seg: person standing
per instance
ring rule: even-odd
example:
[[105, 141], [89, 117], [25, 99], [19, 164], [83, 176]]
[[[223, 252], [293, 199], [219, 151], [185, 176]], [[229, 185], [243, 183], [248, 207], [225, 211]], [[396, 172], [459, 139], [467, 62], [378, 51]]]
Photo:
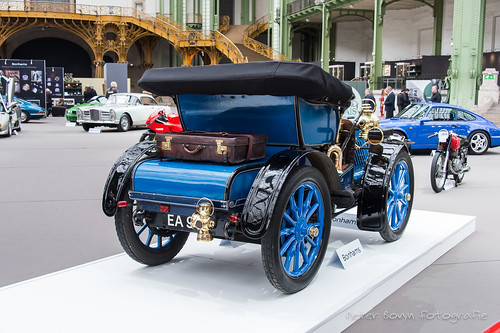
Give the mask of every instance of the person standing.
[[397, 96], [397, 100], [398, 112], [401, 112], [404, 108], [410, 104], [408, 93], [407, 94], [408, 89], [402, 89], [400, 93]]
[[117, 86], [118, 86], [116, 82], [114, 81], [113, 80], [110, 84], [110, 88], [107, 90], [106, 94], [106, 98], [109, 98], [110, 95], [114, 94], [119, 92]]
[[96, 90], [95, 90], [93, 85], [91, 85], [90, 88], [90, 98], [95, 97], [93, 96], [97, 96], [97, 94]]
[[364, 99], [366, 99], [366, 101], [364, 101], [364, 104], [369, 104], [371, 110], [375, 111], [376, 103], [375, 97], [374, 97], [369, 88], [368, 87], [365, 91], [365, 95]]
[[86, 86], [84, 90], [83, 96], [84, 98], [84, 102], [86, 103], [90, 100], [92, 96], [91, 95], [91, 91], [89, 86]]
[[430, 101], [433, 103], [440, 103], [442, 98], [441, 95], [438, 90], [437, 86], [432, 86], [432, 96]]
[[385, 90], [387, 98], [386, 96], [384, 103], [386, 115], [386, 119], [392, 118], [394, 116], [395, 104], [395, 95], [393, 91], [391, 86], [387, 86]]
[[403, 109], [407, 107], [407, 106], [411, 104], [411, 101], [409, 97], [409, 89], [407, 88], [405, 89], [404, 90], [404, 98]]

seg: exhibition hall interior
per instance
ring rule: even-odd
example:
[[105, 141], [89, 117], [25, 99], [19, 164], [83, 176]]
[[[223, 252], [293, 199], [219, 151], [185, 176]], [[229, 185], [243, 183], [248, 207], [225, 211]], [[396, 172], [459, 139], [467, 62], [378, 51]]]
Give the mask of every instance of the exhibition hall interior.
[[85, 332], [154, 330], [226, 332], [286, 331], [297, 332], [500, 332], [497, 279], [500, 272], [498, 206], [500, 151], [500, 0], [76, 0], [38, 1], [0, 1], [0, 302], [0, 332]]

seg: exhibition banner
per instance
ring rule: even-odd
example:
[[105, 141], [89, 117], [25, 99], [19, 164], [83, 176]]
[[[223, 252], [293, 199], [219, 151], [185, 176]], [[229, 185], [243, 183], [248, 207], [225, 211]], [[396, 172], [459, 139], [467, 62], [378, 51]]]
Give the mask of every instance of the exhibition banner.
[[15, 96], [25, 100], [39, 105], [45, 109], [46, 98], [45, 91], [45, 60], [28, 60], [4, 59], [0, 61], [0, 72], [5, 76], [14, 78], [15, 86]]
[[47, 95], [54, 99], [64, 98], [64, 67], [46, 67], [46, 87]]

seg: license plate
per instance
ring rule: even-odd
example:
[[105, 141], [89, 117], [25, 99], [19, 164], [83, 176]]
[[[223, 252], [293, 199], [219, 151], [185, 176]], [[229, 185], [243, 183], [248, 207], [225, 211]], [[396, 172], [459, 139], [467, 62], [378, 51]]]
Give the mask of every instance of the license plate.
[[189, 231], [193, 232], [191, 231], [195, 230], [191, 228], [190, 219], [191, 221], [191, 216], [187, 216], [168, 213], [164, 213], [166, 214], [162, 214], [163, 229], [164, 228], [176, 230]]

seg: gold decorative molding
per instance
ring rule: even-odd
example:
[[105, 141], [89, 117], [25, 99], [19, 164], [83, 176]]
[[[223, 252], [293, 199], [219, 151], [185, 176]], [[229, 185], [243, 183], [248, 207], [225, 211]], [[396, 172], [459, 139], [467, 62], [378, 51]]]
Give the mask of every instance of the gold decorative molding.
[[[42, 26], [52, 27], [68, 31], [78, 36], [89, 45], [93, 53], [96, 68], [94, 76], [98, 77], [102, 76], [103, 57], [108, 51], [116, 54], [119, 62], [127, 62], [127, 55], [130, 48], [134, 43], [145, 38], [165, 38], [183, 57], [184, 61], [183, 65], [190, 65], [193, 56], [197, 53], [203, 51], [208, 54], [212, 64], [215, 59], [221, 60], [222, 56], [216, 56], [214, 52], [226, 56], [235, 63], [247, 61], [236, 46], [218, 31], [208, 31], [204, 32], [191, 29], [163, 15], [151, 16], [135, 9], [115, 6], [99, 6], [46, 2], [18, 1], [0, 2], [0, 46], [9, 38], [21, 30]], [[152, 64], [152, 56], [143, 55], [145, 64]], [[116, 38], [111, 40], [107, 36], [111, 31]], [[148, 52], [152, 52], [151, 48], [147, 47]]]
[[246, 28], [243, 34], [243, 41], [245, 46], [250, 49], [272, 60], [290, 61], [290, 59], [277, 51], [262, 43], [254, 39], [254, 38], [262, 33], [268, 29], [269, 21], [268, 15], [265, 15], [254, 22], [253, 24]]

